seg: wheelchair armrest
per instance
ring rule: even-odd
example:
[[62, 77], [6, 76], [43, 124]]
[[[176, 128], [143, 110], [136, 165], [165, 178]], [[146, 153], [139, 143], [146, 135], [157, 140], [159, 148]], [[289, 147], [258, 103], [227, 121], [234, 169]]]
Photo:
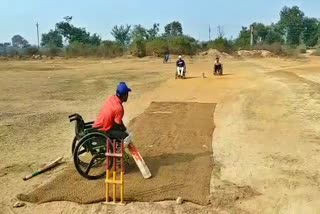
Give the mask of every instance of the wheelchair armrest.
[[95, 127], [93, 128], [89, 128], [85, 130], [86, 132], [99, 131], [100, 128], [103, 128], [101, 127]]
[[84, 127], [85, 129], [92, 128], [92, 127], [91, 123], [90, 125], [85, 125]]
[[87, 122], [86, 121], [85, 126], [87, 125], [91, 125], [95, 122], [93, 121], [89, 121], [91, 122]]
[[92, 127], [94, 123], [94, 121], [89, 122], [85, 123], [84, 122], [84, 127], [85, 129], [92, 128]]

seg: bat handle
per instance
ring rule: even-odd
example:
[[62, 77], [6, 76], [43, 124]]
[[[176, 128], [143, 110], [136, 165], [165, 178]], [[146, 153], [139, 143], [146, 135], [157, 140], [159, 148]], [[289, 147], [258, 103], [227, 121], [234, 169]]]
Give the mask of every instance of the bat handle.
[[26, 176], [22, 179], [25, 181], [33, 177], [32, 173], [31, 175]]

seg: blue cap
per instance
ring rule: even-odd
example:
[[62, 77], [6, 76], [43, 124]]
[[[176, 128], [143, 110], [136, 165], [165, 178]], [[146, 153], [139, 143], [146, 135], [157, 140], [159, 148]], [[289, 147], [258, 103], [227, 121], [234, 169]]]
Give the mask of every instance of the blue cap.
[[132, 92], [131, 91], [130, 87], [129, 89], [125, 82], [120, 82], [117, 87], [117, 95], [121, 95], [120, 96], [127, 94], [128, 92]]

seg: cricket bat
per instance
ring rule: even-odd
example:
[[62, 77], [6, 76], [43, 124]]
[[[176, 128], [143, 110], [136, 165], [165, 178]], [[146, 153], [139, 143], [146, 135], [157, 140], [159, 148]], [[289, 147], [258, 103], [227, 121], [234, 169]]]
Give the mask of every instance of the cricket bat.
[[23, 180], [25, 181], [31, 179], [31, 178], [36, 176], [48, 170], [53, 167], [54, 167], [59, 164], [59, 161], [61, 161], [63, 157], [59, 157], [59, 158], [50, 163], [43, 167], [44, 168], [39, 169], [31, 174], [24, 177]]
[[143, 176], [146, 179], [151, 178], [151, 176], [152, 176], [150, 171], [143, 158], [132, 142], [130, 143], [129, 143], [127, 147], [134, 160]]
[[139, 169], [145, 179], [151, 178], [151, 173], [143, 158], [139, 152], [131, 141], [132, 135], [132, 133], [128, 133], [129, 135], [124, 141], [125, 146], [128, 148], [129, 152], [133, 158]]

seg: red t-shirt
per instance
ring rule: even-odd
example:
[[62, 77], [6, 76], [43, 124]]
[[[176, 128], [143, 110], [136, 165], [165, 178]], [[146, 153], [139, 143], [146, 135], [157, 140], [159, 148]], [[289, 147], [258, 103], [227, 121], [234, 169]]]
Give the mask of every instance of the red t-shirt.
[[105, 131], [108, 131], [113, 127], [115, 123], [120, 124], [122, 123], [122, 121], [124, 114], [124, 110], [121, 102], [119, 98], [115, 95], [108, 98], [108, 99], [103, 106], [98, 116], [96, 121], [94, 122], [93, 127], [103, 127], [99, 130]]

